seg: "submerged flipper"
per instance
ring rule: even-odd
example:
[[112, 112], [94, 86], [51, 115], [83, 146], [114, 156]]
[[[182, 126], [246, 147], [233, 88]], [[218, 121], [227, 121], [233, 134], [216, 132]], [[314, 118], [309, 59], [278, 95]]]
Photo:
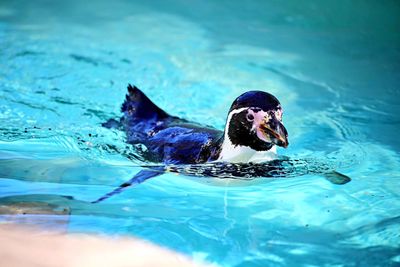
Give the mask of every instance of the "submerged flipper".
[[325, 179], [334, 184], [338, 185], [342, 185], [347, 183], [351, 181], [351, 178], [345, 175], [335, 171], [331, 171], [333, 172], [324, 173], [323, 175]]
[[141, 183], [148, 179], [155, 177], [164, 173], [164, 167], [155, 167], [157, 168], [146, 169], [139, 172], [132, 178], [128, 181], [122, 184], [117, 188], [110, 192], [104, 195], [98, 199], [94, 201], [91, 202], [93, 203], [98, 203], [107, 199], [114, 195], [121, 193], [124, 190], [128, 187], [140, 184]]

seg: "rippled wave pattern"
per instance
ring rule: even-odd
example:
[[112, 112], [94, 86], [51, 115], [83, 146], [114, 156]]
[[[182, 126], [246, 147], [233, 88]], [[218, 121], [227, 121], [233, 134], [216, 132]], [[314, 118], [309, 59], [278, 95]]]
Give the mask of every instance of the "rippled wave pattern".
[[[398, 134], [400, 127], [400, 31], [400, 6], [396, 1], [387, 2], [295, 1], [189, 1], [152, 1], [148, 3], [133, 1], [38, 1], [33, 2], [5, 0], [0, 5], [0, 221], [34, 224], [69, 232], [83, 232], [138, 236], [218, 266], [396, 266], [400, 264], [400, 145]], [[284, 111], [284, 122], [289, 133], [290, 147], [279, 151], [281, 160], [260, 165], [215, 164], [168, 166], [169, 171], [97, 204], [91, 202], [128, 180], [141, 170], [155, 165], [144, 160], [145, 147], [126, 145], [124, 132], [102, 128], [101, 122], [118, 117], [128, 82], [135, 84], [168, 113], [222, 129], [232, 100], [245, 91], [255, 89], [265, 90], [280, 98]]]

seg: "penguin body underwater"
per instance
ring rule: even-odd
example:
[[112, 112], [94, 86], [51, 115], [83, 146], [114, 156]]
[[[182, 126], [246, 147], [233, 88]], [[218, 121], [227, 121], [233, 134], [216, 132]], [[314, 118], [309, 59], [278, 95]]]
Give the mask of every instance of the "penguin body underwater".
[[[215, 163], [225, 167], [225, 163], [237, 163], [241, 164], [265, 162], [276, 159], [276, 146], [288, 147], [288, 133], [282, 122], [283, 111], [280, 103], [277, 98], [267, 92], [259, 91], [247, 91], [234, 100], [229, 110], [224, 131], [209, 127], [170, 115], [157, 106], [138, 88], [129, 84], [125, 101], [121, 108], [123, 115], [119, 120], [111, 119], [102, 125], [108, 128], [117, 128], [126, 131], [127, 142], [133, 145], [142, 144], [147, 148], [145, 159], [152, 162], [164, 164], [161, 166], [152, 167], [142, 170], [131, 179], [92, 203], [102, 201], [132, 185], [139, 184], [148, 179], [162, 174], [167, 170], [167, 166], [192, 165], [208, 163]], [[271, 170], [270, 166], [266, 169], [261, 168], [257, 174], [257, 170], [253, 173], [263, 176]], [[204, 172], [204, 174], [213, 176], [213, 172]], [[228, 165], [232, 168], [232, 164]]]

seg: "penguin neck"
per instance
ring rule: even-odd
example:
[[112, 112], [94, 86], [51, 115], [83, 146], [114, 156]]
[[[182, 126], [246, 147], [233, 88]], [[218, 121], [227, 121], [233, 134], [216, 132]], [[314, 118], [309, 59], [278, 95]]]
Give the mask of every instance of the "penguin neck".
[[276, 146], [274, 144], [268, 151], [258, 151], [251, 148], [247, 146], [234, 145], [231, 141], [228, 135], [228, 129], [230, 121], [233, 115], [248, 108], [240, 108], [242, 109], [235, 110], [229, 113], [226, 124], [223, 139], [219, 156], [217, 161], [221, 161], [235, 163], [247, 163], [251, 162], [254, 163], [258, 163], [273, 160], [277, 158]]
[[247, 146], [233, 145], [229, 139], [229, 137], [225, 136], [222, 145], [221, 151], [217, 161], [221, 161], [235, 163], [259, 163], [273, 160], [277, 158], [276, 147], [275, 145], [267, 151], [257, 151]]

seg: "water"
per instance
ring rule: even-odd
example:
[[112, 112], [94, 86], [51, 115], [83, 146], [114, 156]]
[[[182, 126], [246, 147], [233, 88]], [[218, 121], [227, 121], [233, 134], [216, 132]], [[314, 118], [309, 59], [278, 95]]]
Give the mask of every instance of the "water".
[[[400, 5], [395, 1], [326, 1], [322, 3], [310, 1], [220, 1], [216, 2], [190, 1], [153, 1], [149, 4], [129, 1], [38, 1], [32, 2], [3, 0], [0, 5], [0, 204], [38, 208], [43, 213], [58, 214], [25, 216], [24, 220], [47, 227], [62, 227], [69, 232], [92, 232], [113, 235], [135, 235], [219, 266], [400, 266], [400, 167], [398, 134], [400, 121], [400, 31]], [[167, 112], [223, 129], [227, 112], [233, 99], [246, 90], [261, 89], [271, 92], [280, 99], [285, 110], [284, 121], [289, 133], [290, 147], [278, 152], [291, 158], [334, 163], [337, 170], [351, 177], [352, 181], [345, 185], [335, 185], [315, 174], [229, 186], [182, 175], [165, 174], [96, 205], [89, 203], [128, 179], [140, 169], [141, 159], [136, 149], [125, 145], [123, 133], [102, 128], [100, 124], [109, 118], [118, 116], [128, 82], [134, 83]], [[10, 216], [2, 215], [0, 220], [10, 220]], [[129, 160], [121, 154], [130, 154]]]

